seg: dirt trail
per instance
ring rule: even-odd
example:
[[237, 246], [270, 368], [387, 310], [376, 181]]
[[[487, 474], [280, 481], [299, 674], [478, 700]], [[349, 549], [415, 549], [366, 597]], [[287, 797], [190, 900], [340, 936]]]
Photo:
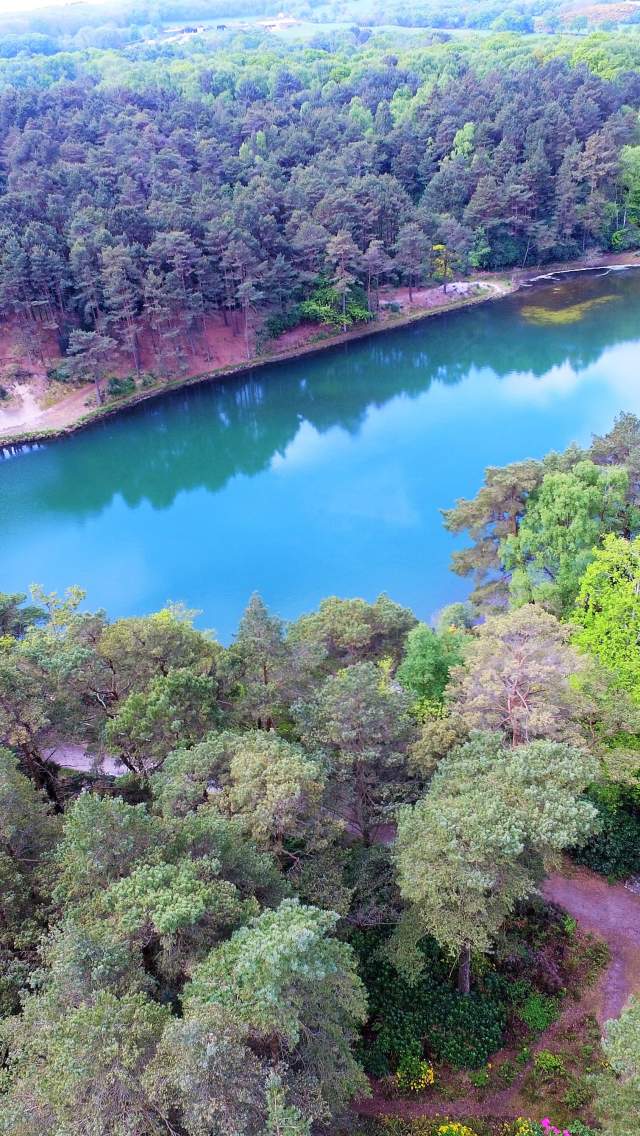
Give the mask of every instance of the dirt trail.
[[542, 890], [546, 899], [558, 904], [578, 920], [582, 928], [604, 939], [608, 944], [611, 954], [611, 962], [600, 980], [595, 1013], [600, 1023], [619, 1015], [630, 994], [640, 990], [640, 896], [629, 891], [623, 884], [609, 885], [605, 879], [586, 870], [575, 868], [570, 875], [552, 875], [545, 883]]
[[[568, 1001], [559, 1019], [539, 1039], [534, 1049], [553, 1047], [554, 1039], [588, 1014], [593, 1014], [601, 1025], [610, 1018], [618, 1016], [630, 995], [640, 991], [640, 895], [632, 893], [622, 884], [609, 885], [605, 879], [586, 870], [570, 867], [565, 875], [554, 874], [545, 881], [541, 891], [547, 900], [559, 905], [577, 920], [582, 928], [606, 941], [611, 952], [611, 961], [595, 986], [585, 990], [584, 997], [577, 1002]], [[483, 1094], [481, 1100], [471, 1089], [461, 1098], [450, 1100], [439, 1097], [388, 1100], [382, 1097], [374, 1084], [372, 1098], [354, 1103], [357, 1113], [372, 1116], [395, 1115], [407, 1118], [445, 1116], [451, 1119], [475, 1117], [506, 1119], [523, 1115], [523, 1103], [520, 1096], [520, 1079], [507, 1089]]]

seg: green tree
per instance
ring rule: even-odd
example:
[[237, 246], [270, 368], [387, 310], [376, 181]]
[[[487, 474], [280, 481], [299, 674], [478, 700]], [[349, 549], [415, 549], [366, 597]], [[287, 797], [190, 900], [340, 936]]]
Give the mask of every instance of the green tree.
[[603, 546], [596, 551], [580, 582], [573, 619], [580, 629], [575, 637], [576, 644], [583, 650], [593, 655], [615, 675], [620, 687], [628, 692], [636, 701], [640, 701], [640, 653], [637, 646], [640, 641], [640, 537], [630, 542], [613, 534], [604, 537]]
[[543, 740], [509, 749], [499, 734], [479, 734], [457, 749], [440, 764], [426, 796], [414, 806], [405, 806], [398, 812], [398, 829], [395, 853], [401, 893], [411, 905], [395, 940], [396, 957], [409, 967], [416, 965], [415, 947], [420, 938], [429, 933], [459, 961], [459, 990], [469, 993], [471, 953], [486, 953], [518, 901], [531, 894], [545, 865], [552, 863], [561, 850], [585, 840], [596, 818], [595, 808], [580, 796], [597, 771], [594, 759], [566, 746]]
[[601, 468], [588, 461], [580, 461], [569, 471], [547, 473], [540, 487], [529, 502], [517, 533], [506, 538], [500, 548], [504, 566], [512, 572], [511, 593], [516, 602], [540, 601], [559, 614], [570, 611], [576, 596], [580, 579], [604, 533], [620, 530], [624, 523], [628, 476], [623, 468]]
[[121, 705], [115, 715], [107, 721], [105, 734], [107, 746], [116, 748], [121, 759], [132, 772], [144, 780], [159, 766], [167, 755], [178, 743], [193, 744], [203, 738], [218, 720], [215, 681], [207, 675], [194, 674], [190, 669], [180, 668], [171, 670], [152, 679], [146, 691], [133, 691]]
[[342, 325], [343, 331], [347, 331], [347, 318], [346, 309], [348, 296], [357, 279], [357, 273], [361, 263], [362, 255], [347, 229], [341, 229], [337, 234], [329, 239], [326, 248], [326, 257], [332, 269], [332, 284], [340, 298], [342, 314]]
[[304, 743], [311, 748], [326, 751], [329, 762], [327, 789], [331, 810], [367, 844], [371, 842], [376, 826], [382, 822], [406, 779], [406, 753], [414, 732], [409, 712], [409, 700], [405, 692], [390, 683], [383, 670], [371, 663], [360, 663], [344, 669], [326, 679], [312, 700], [296, 708]]
[[413, 301], [413, 289], [420, 280], [425, 272], [429, 257], [430, 243], [423, 229], [416, 222], [408, 222], [400, 228], [395, 245], [395, 264], [407, 282], [409, 290], [409, 302]]
[[464, 637], [460, 632], [448, 630], [438, 632], [424, 624], [419, 624], [408, 633], [405, 657], [397, 672], [397, 679], [402, 685], [419, 699], [441, 701], [448, 683], [451, 668], [461, 664], [463, 657]]
[[22, 1016], [8, 1020], [5, 1035], [10, 1050], [8, 1090], [0, 1105], [0, 1131], [19, 1136], [54, 1135], [63, 1131], [72, 1136], [85, 1136], [88, 1131], [100, 1136], [129, 1136], [134, 1131], [156, 1136], [167, 1131], [167, 1119], [159, 1114], [144, 1085], [144, 1074], [170, 1016], [170, 1010], [151, 1001], [142, 992], [119, 997], [102, 990], [91, 1003], [85, 1003], [62, 1015], [49, 1005], [45, 996], [30, 998]]
[[185, 1022], [206, 1009], [217, 1009], [254, 1038], [254, 1047], [268, 1055], [271, 1068], [283, 1063], [292, 1076], [296, 1066], [306, 1069], [305, 1086], [300, 1085], [301, 1107], [310, 1119], [320, 1118], [325, 1107], [337, 1112], [357, 1091], [366, 1091], [364, 1079], [350, 1049], [356, 1030], [367, 1016], [365, 991], [356, 973], [355, 959], [350, 947], [331, 936], [338, 920], [337, 914], [286, 900], [274, 911], [266, 911], [214, 950], [196, 970], [184, 996]]
[[77, 381], [88, 382], [93, 381], [96, 393], [96, 400], [99, 405], [103, 402], [103, 393], [102, 382], [109, 368], [113, 363], [117, 343], [113, 338], [95, 331], [85, 331], [76, 329], [71, 332], [68, 350], [70, 375]]

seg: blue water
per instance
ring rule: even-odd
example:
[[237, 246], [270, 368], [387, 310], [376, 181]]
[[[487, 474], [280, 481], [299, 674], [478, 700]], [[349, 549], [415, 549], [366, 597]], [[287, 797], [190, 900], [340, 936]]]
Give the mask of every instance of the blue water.
[[[0, 591], [25, 590], [33, 581], [59, 591], [76, 582], [87, 590], [87, 605], [120, 616], [151, 611], [174, 599], [203, 612], [200, 622], [228, 642], [254, 589], [283, 617], [293, 618], [329, 595], [374, 597], [383, 590], [427, 620], [443, 605], [466, 594], [469, 585], [447, 569], [454, 540], [442, 527], [439, 509], [479, 489], [484, 468], [547, 452], [607, 430], [620, 409], [640, 412], [640, 273], [626, 272], [598, 278], [587, 276], [464, 311], [436, 317], [414, 326], [254, 373], [253, 377], [197, 387], [156, 400], [71, 437], [0, 462]], [[570, 321], [550, 324], [529, 309], [542, 306]]]

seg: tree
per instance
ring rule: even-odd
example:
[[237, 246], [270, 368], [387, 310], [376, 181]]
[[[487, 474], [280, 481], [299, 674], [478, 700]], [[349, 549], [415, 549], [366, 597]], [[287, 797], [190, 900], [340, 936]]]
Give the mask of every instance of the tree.
[[29, 627], [35, 625], [45, 618], [45, 613], [44, 609], [35, 604], [25, 604], [27, 597], [26, 593], [0, 593], [0, 637], [22, 638]]
[[460, 664], [463, 658], [464, 636], [457, 631], [445, 630], [436, 632], [425, 624], [419, 624], [408, 633], [405, 657], [397, 672], [398, 681], [417, 698], [438, 701], [442, 701], [448, 682], [451, 668]]
[[399, 663], [404, 653], [406, 634], [417, 623], [413, 613], [390, 600], [388, 596], [381, 594], [372, 605], [361, 599], [346, 600], [330, 597], [321, 601], [318, 611], [301, 617], [288, 628], [287, 640], [296, 645], [305, 644], [317, 650], [324, 667], [332, 671], [360, 662], [369, 661], [378, 662], [387, 657], [391, 658], [395, 664]]
[[389, 271], [391, 264], [390, 259], [385, 252], [383, 242], [377, 239], [372, 239], [362, 257], [367, 276], [367, 296], [369, 309], [373, 311], [371, 301], [372, 286], [375, 288], [375, 310], [379, 311], [380, 291], [380, 278]]
[[558, 741], [577, 741], [581, 735], [576, 719], [576, 707], [569, 679], [580, 670], [581, 660], [569, 644], [570, 629], [542, 609], [528, 605], [501, 616], [494, 616], [475, 630], [475, 635], [466, 647], [464, 665], [454, 670], [450, 691], [452, 706], [469, 729], [502, 731], [513, 747], [540, 737]]
[[485, 472], [485, 483], [473, 500], [459, 499], [453, 508], [443, 511], [445, 528], [452, 533], [468, 533], [473, 542], [471, 547], [453, 553], [452, 570], [460, 575], [474, 577], [476, 587], [470, 598], [480, 606], [491, 607], [505, 600], [505, 579], [500, 548], [504, 538], [517, 535], [530, 496], [541, 483], [544, 475], [542, 463], [530, 460], [511, 464], [505, 467], [489, 467]]
[[569, 613], [574, 602], [581, 576], [603, 534], [607, 532], [620, 530], [625, 512], [628, 476], [625, 470], [617, 467], [601, 468], [588, 461], [580, 461], [570, 471], [547, 472], [540, 487], [532, 494], [517, 533], [506, 537], [501, 546], [501, 555], [505, 567], [512, 572], [511, 594], [520, 603], [534, 599], [548, 606], [558, 614]]
[[50, 805], [29, 779], [19, 772], [15, 758], [9, 751], [0, 748], [0, 1017], [18, 1011], [18, 995], [35, 963], [37, 945], [50, 912], [51, 871], [50, 859], [59, 835], [58, 818], [51, 814]]
[[442, 762], [425, 797], [414, 806], [404, 806], [399, 812], [395, 854], [402, 895], [411, 905], [394, 943], [397, 957], [409, 968], [416, 965], [415, 945], [428, 932], [459, 961], [459, 990], [469, 994], [471, 954], [488, 952], [502, 924], [518, 902], [531, 893], [543, 869], [563, 848], [575, 845], [588, 836], [596, 817], [594, 806], [579, 798], [596, 773], [596, 762], [579, 751], [550, 741], [536, 741], [510, 750], [499, 734], [477, 734]]
[[360, 663], [339, 671], [337, 675], [328, 677], [310, 702], [296, 706], [297, 716], [305, 746], [327, 751], [329, 757], [328, 790], [332, 811], [367, 844], [371, 842], [375, 828], [386, 817], [385, 809], [393, 800], [406, 777], [406, 752], [413, 733], [413, 726], [408, 712], [409, 700], [405, 693], [389, 682], [381, 669], [371, 663]]
[[[232, 815], [243, 818], [247, 829], [259, 845], [268, 847], [286, 863], [285, 840], [300, 841], [318, 816], [324, 784], [325, 773], [320, 759], [304, 752], [302, 748], [272, 734], [254, 733], [242, 734], [231, 760], [224, 790], [216, 799], [218, 806]], [[297, 856], [290, 854], [290, 859], [296, 862]]]
[[[19, 1136], [67, 1132], [71, 1136], [85, 1136], [89, 1130], [99, 1136], [127, 1136], [133, 1131], [158, 1136], [167, 1132], [167, 1120], [158, 1112], [145, 1087], [143, 1076], [171, 1014], [168, 1008], [153, 1002], [141, 992], [119, 997], [102, 990], [95, 999], [61, 1015], [48, 1005], [46, 996], [31, 996], [22, 1016], [11, 1019], [6, 1031], [11, 1058], [7, 1093], [0, 1105], [0, 1128]], [[43, 1063], [41, 1053], [48, 1054]]]
[[102, 382], [109, 367], [113, 360], [114, 353], [117, 347], [116, 341], [109, 336], [100, 333], [96, 331], [84, 331], [76, 329], [71, 332], [68, 350], [70, 372], [74, 380], [88, 382], [93, 380], [95, 387], [97, 404], [103, 403]]
[[306, 1068], [305, 1085], [299, 1084], [299, 1105], [310, 1119], [319, 1118], [324, 1108], [339, 1111], [357, 1091], [366, 1091], [366, 1083], [350, 1049], [357, 1028], [366, 1018], [366, 996], [357, 974], [352, 948], [331, 936], [338, 919], [336, 914], [285, 899], [275, 911], [265, 911], [212, 952], [196, 970], [184, 994], [185, 1022], [203, 1012], [216, 1009], [254, 1040], [254, 1048], [263, 1053], [274, 1072], [283, 1065], [286, 1084], [297, 1066]]
[[187, 668], [171, 670], [152, 679], [145, 691], [133, 691], [106, 724], [105, 735], [107, 746], [116, 748], [122, 761], [134, 773], [145, 780], [178, 743], [193, 744], [203, 738], [212, 728], [218, 719], [215, 683], [210, 676], [197, 674]]
[[255, 593], [241, 619], [235, 640], [227, 655], [227, 668], [239, 687], [235, 701], [235, 707], [241, 721], [247, 720], [253, 725], [270, 730], [281, 720], [285, 711], [288, 692], [292, 684], [292, 650], [285, 640], [285, 624], [275, 616], [271, 616], [261, 598]]
[[329, 239], [326, 248], [326, 257], [332, 269], [332, 283], [341, 300], [343, 332], [347, 330], [346, 304], [348, 296], [357, 279], [357, 272], [361, 262], [361, 254], [347, 229], [340, 229], [338, 233]]
[[581, 579], [573, 618], [580, 628], [575, 637], [576, 645], [594, 656], [615, 675], [621, 688], [629, 692], [636, 701], [640, 701], [640, 654], [638, 650], [640, 639], [640, 536], [631, 542], [611, 533], [605, 537], [601, 548], [597, 550]]
[[407, 281], [409, 289], [409, 301], [413, 302], [413, 288], [422, 275], [428, 261], [430, 245], [427, 236], [418, 224], [414, 222], [408, 222], [400, 228], [395, 244], [395, 263], [403, 276]]

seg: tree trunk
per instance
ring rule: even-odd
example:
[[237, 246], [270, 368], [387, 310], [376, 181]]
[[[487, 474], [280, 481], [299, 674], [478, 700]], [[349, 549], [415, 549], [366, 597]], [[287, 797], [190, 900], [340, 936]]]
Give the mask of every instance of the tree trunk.
[[458, 966], [458, 992], [466, 996], [470, 994], [471, 980], [471, 958], [470, 945], [467, 941], [464, 946], [461, 953]]

